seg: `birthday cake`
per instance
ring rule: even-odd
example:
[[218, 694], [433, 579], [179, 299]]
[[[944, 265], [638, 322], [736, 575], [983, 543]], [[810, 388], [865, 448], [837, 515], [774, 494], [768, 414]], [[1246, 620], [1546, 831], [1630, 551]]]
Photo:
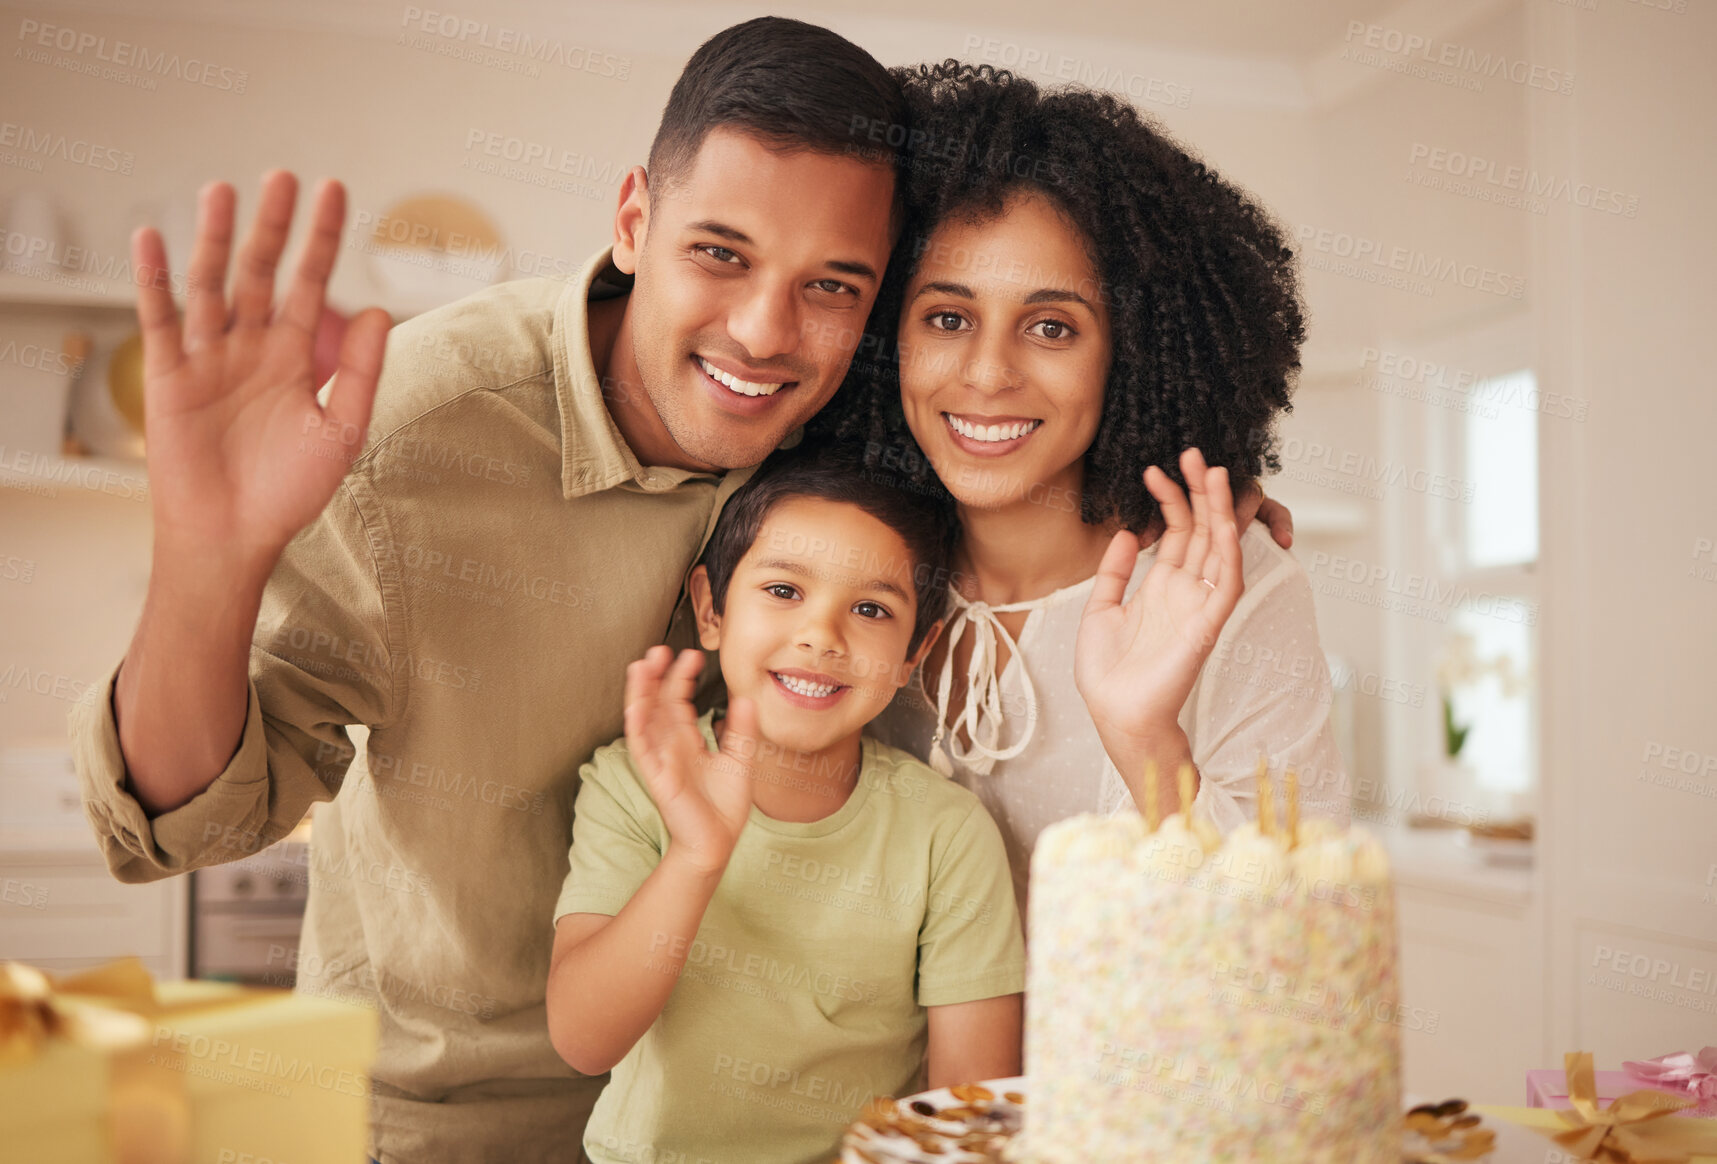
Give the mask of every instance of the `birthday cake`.
[[1022, 1133], [1007, 1146], [1006, 1157], [1035, 1164], [1156, 1159], [1226, 1162], [1291, 1160], [1308, 1164], [1396, 1164], [1401, 1158], [1397, 960], [1394, 903], [1385, 852], [1368, 834], [1318, 820], [1300, 826], [1291, 793], [1286, 825], [1276, 828], [1265, 783], [1259, 824], [1244, 824], [1223, 840], [1204, 824], [1175, 814], [1154, 829], [1140, 815], [1071, 817], [1043, 831], [1032, 859], [1025, 1060], [1031, 1098]]

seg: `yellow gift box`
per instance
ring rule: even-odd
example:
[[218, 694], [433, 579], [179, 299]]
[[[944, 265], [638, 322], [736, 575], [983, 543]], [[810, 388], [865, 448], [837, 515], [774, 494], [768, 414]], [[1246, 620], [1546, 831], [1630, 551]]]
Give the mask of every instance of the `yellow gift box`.
[[258, 991], [210, 981], [154, 983], [135, 961], [58, 981], [15, 963], [0, 967], [0, 1136], [9, 1157], [33, 1162], [114, 1161], [123, 1164], [361, 1164], [366, 1158], [370, 1065], [377, 1044], [376, 1014], [360, 1006], [281, 991]]

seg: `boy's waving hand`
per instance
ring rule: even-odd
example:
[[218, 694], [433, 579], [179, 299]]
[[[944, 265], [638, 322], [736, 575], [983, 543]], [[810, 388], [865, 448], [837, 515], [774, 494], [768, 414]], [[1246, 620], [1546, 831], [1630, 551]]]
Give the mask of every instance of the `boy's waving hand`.
[[627, 669], [624, 737], [663, 819], [681, 863], [702, 873], [721, 874], [747, 821], [752, 803], [752, 759], [756, 756], [757, 714], [753, 700], [736, 696], [729, 709], [719, 752], [710, 752], [700, 731], [692, 698], [704, 658], [702, 652], [688, 648], [675, 658], [670, 648], [657, 645]]

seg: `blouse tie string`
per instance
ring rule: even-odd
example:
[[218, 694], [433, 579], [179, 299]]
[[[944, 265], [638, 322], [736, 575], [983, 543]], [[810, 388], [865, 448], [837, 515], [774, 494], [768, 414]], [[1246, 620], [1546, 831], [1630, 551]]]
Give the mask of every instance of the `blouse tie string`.
[[[1028, 746], [1034, 734], [1038, 713], [1035, 691], [1017, 643], [995, 615], [1033, 609], [1041, 600], [992, 606], [981, 601], [968, 602], [956, 592], [950, 593], [955, 609], [948, 626], [949, 641], [937, 685], [936, 729], [930, 748], [930, 765], [947, 778], [954, 774], [950, 755], [983, 777], [989, 775], [996, 761], [1015, 758]], [[998, 638], [1008, 646], [1010, 657], [1019, 661], [1024, 723], [1019, 739], [1003, 748], [999, 741], [1005, 717], [997, 667]], [[960, 716], [952, 725], [947, 722], [956, 649], [969, 628], [974, 638], [966, 676], [966, 697]], [[971, 746], [962, 745], [958, 732], [963, 725]]]

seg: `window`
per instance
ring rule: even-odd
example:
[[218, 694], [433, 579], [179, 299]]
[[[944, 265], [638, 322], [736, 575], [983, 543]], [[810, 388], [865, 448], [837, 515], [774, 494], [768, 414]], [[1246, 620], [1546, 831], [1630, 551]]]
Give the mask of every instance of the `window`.
[[1536, 380], [1531, 370], [1521, 370], [1477, 383], [1473, 395], [1477, 401], [1493, 407], [1466, 413], [1464, 431], [1466, 481], [1472, 484], [1474, 494], [1465, 529], [1465, 560], [1468, 568], [1533, 564], [1538, 555], [1537, 411], [1529, 406], [1537, 401]]
[[1454, 717], [1467, 731], [1459, 759], [1473, 772], [1479, 798], [1497, 806], [1520, 807], [1513, 801], [1535, 789], [1534, 713], [1530, 682], [1537, 606], [1529, 572], [1538, 558], [1538, 422], [1536, 377], [1524, 369], [1477, 382], [1473, 395], [1480, 406], [1465, 414], [1463, 439], [1466, 482], [1472, 485], [1472, 499], [1464, 515], [1461, 580], [1475, 593], [1450, 621], [1450, 634], [1467, 636], [1479, 665], [1475, 676], [1449, 693]]
[[1530, 682], [1533, 627], [1465, 610], [1451, 620], [1451, 634], [1465, 637], [1479, 666], [1449, 692], [1451, 718], [1466, 732], [1459, 758], [1472, 772], [1479, 793], [1501, 800], [1530, 792], [1534, 785], [1533, 713]]
[[1387, 447], [1408, 472], [1422, 473], [1428, 488], [1396, 490], [1385, 503], [1386, 544], [1429, 596], [1416, 616], [1385, 620], [1385, 656], [1398, 673], [1423, 682], [1427, 697], [1420, 708], [1392, 708], [1385, 719], [1387, 778], [1399, 790], [1416, 792], [1421, 803], [1447, 803], [1457, 824], [1481, 814], [1495, 819], [1534, 812], [1538, 782], [1537, 709], [1534, 687], [1539, 611], [1536, 565], [1539, 552], [1538, 435], [1542, 420], [1525, 319], [1519, 318], [1432, 343], [1395, 345], [1436, 371], [1427, 380], [1437, 390], [1387, 396], [1382, 421]]

